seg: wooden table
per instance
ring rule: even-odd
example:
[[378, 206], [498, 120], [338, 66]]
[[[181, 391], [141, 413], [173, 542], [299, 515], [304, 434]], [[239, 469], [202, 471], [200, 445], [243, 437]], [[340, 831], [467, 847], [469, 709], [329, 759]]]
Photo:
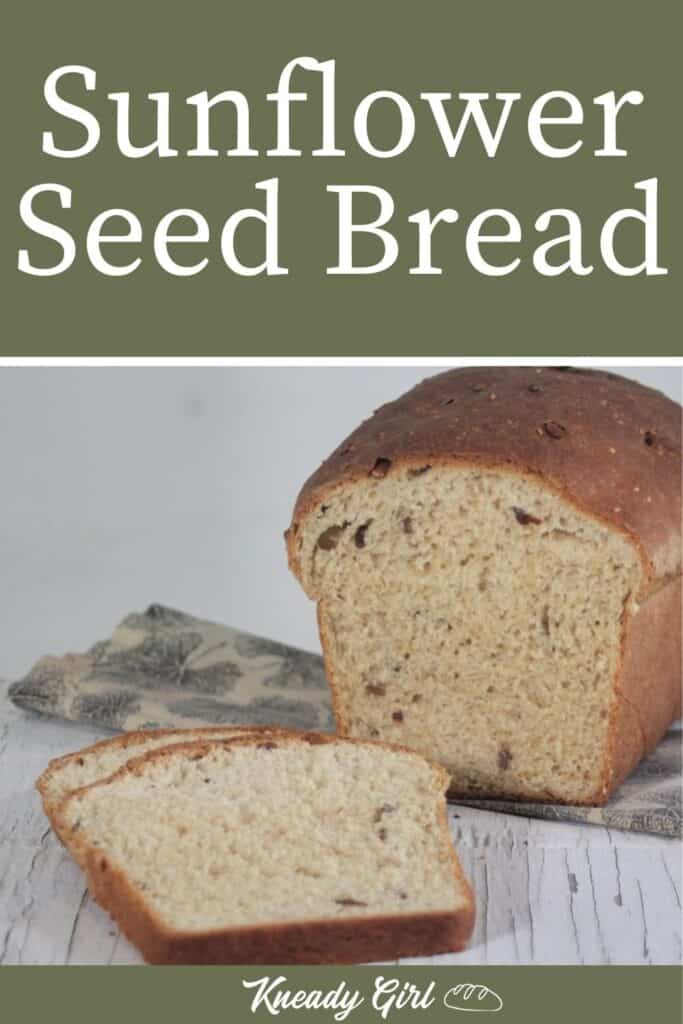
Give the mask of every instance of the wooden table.
[[[453, 806], [450, 813], [452, 833], [465, 870], [475, 889], [478, 921], [469, 950], [456, 956], [434, 958], [433, 963], [482, 964], [677, 964], [681, 962], [681, 844], [675, 840], [586, 826], [546, 822]], [[102, 737], [101, 731], [20, 713], [9, 704], [0, 683], [0, 964], [139, 964], [139, 956], [108, 917], [87, 895], [82, 875], [51, 832], [32, 784], [49, 759]]]

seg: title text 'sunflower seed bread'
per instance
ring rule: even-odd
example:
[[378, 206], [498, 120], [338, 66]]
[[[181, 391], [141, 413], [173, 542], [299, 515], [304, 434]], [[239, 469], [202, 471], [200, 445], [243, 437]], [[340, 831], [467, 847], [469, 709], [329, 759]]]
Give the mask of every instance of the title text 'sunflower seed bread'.
[[319, 626], [340, 734], [401, 742], [428, 753], [449, 768], [454, 792], [475, 797], [495, 796], [587, 804], [602, 804], [641, 758], [654, 747], [681, 707], [681, 407], [661, 394], [613, 374], [566, 368], [486, 368], [456, 370], [436, 375], [378, 411], [343, 442], [301, 490], [287, 537], [290, 565], [317, 606]]
[[432, 954], [461, 948], [471, 933], [474, 914], [472, 896], [451, 844], [445, 813], [446, 772], [409, 751], [315, 734], [282, 735], [272, 737], [189, 743], [160, 749], [131, 761], [110, 778], [74, 793], [61, 804], [62, 827], [78, 837], [94, 887], [126, 935], [152, 963], [234, 963], [353, 962]]
[[[216, 738], [223, 739], [255, 733], [267, 733], [271, 731], [268, 727], [209, 727], [182, 729], [154, 729], [133, 731], [112, 736], [80, 750], [51, 760], [47, 768], [36, 781], [46, 815], [54, 831], [67, 846], [69, 837], [62, 834], [59, 816], [59, 808], [64, 799], [76, 790], [108, 777], [130, 760], [153, 750], [177, 743]], [[73, 850], [74, 854], [78, 860], [77, 851]]]

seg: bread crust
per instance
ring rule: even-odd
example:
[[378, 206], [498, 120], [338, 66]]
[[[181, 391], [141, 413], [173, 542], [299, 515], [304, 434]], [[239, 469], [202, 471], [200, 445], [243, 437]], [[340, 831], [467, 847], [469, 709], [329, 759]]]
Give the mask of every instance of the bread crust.
[[625, 625], [620, 670], [617, 676], [615, 708], [612, 723], [613, 745], [610, 760], [610, 776], [606, 781], [605, 801], [642, 759], [652, 753], [672, 722], [681, 716], [682, 680], [681, 646], [683, 603], [681, 576], [672, 579], [650, 595]]
[[[454, 877], [465, 893], [465, 904], [456, 911], [309, 921], [253, 926], [199, 933], [184, 932], [167, 928], [117, 866], [101, 851], [83, 845], [82, 853], [91, 891], [150, 964], [317, 964], [332, 963], [343, 964], [428, 955], [463, 949], [472, 933], [475, 917], [474, 897], [470, 886], [464, 876], [449, 834], [445, 801], [439, 810], [439, 825], [448, 844]], [[76, 793], [106, 785], [116, 778], [142, 771], [149, 762], [185, 752], [195, 755], [222, 744], [212, 739], [160, 748], [129, 762], [107, 779], [96, 782]], [[281, 742], [369, 744], [365, 741], [344, 739], [324, 733], [277, 730]], [[446, 788], [448, 776], [442, 767], [428, 761], [441, 787]], [[399, 750], [420, 761], [427, 760], [413, 751], [396, 744], [380, 743], [380, 747]], [[235, 737], [224, 742], [231, 746], [250, 746], [255, 738]]]
[[[305, 586], [300, 556], [299, 527], [332, 494], [368, 477], [380, 458], [389, 462], [388, 472], [428, 466], [495, 469], [536, 480], [587, 516], [621, 533], [635, 548], [643, 570], [636, 614], [623, 610], [620, 661], [614, 679], [614, 697], [598, 791], [576, 803], [603, 805], [642, 757], [652, 751], [681, 710], [681, 518], [682, 514], [681, 407], [657, 391], [608, 372], [567, 368], [477, 367], [449, 371], [429, 378], [393, 402], [382, 407], [347, 438], [302, 487], [285, 537], [290, 568]], [[331, 624], [319, 595], [308, 594], [318, 600], [319, 631], [337, 727], [341, 736], [350, 733], [336, 681], [330, 641]], [[490, 791], [476, 793], [451, 789], [448, 798], [466, 797], [561, 803], [549, 793], [519, 791], [515, 797]]]
[[448, 371], [429, 378], [393, 402], [384, 405], [350, 435], [305, 483], [297, 499], [287, 541], [291, 569], [301, 578], [296, 534], [303, 519], [335, 489], [368, 477], [379, 459], [389, 460], [391, 469], [420, 465], [471, 465], [510, 470], [539, 479], [580, 510], [628, 536], [641, 555], [647, 591], [655, 579], [681, 573], [681, 407], [661, 393], [628, 379], [604, 371], [548, 367], [473, 367]]

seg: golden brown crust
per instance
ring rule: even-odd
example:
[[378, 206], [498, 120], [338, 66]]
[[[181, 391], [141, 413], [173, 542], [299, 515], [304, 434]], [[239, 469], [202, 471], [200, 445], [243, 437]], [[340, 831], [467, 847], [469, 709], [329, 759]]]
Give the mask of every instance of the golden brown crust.
[[649, 597], [625, 626], [621, 668], [617, 678], [613, 749], [606, 797], [617, 788], [642, 758], [652, 752], [673, 721], [681, 716], [682, 667], [681, 662], [681, 638], [683, 631], [681, 577], [669, 581]]
[[367, 477], [379, 459], [389, 460], [389, 472], [400, 466], [470, 464], [507, 469], [537, 477], [579, 509], [629, 536], [640, 552], [647, 579], [681, 572], [681, 407], [658, 392], [622, 377], [601, 371], [526, 367], [476, 367], [448, 371], [426, 379], [411, 391], [383, 407], [354, 431], [308, 480], [299, 494], [287, 538], [290, 566], [299, 577], [297, 533], [301, 522], [320, 501], [339, 487]]
[[[473, 930], [475, 914], [472, 890], [464, 876], [454, 848], [449, 847], [454, 876], [465, 892], [465, 905], [452, 913], [439, 912], [351, 919], [292, 922], [276, 925], [244, 927], [201, 934], [184, 933], [166, 928], [121, 871], [100, 851], [89, 847], [85, 841], [79, 849], [92, 895], [112, 915], [128, 938], [136, 945], [148, 962], [156, 964], [303, 963], [354, 963], [414, 956], [425, 956], [463, 949]], [[95, 782], [72, 795], [62, 806], [82, 792], [109, 784], [113, 780], [131, 773], [142, 773], [149, 762], [176, 755], [183, 750], [194, 755], [220, 745], [222, 741], [200, 740], [156, 749], [130, 761], [107, 779]], [[343, 739], [327, 733], [272, 730], [284, 742], [368, 744], [364, 741]], [[401, 751], [420, 761], [427, 760], [407, 747], [382, 742], [381, 747]], [[442, 767], [428, 761], [441, 787], [446, 788], [448, 776]], [[439, 812], [439, 823], [445, 838], [450, 842], [445, 801]], [[229, 746], [250, 746], [255, 737], [241, 736], [224, 740]]]

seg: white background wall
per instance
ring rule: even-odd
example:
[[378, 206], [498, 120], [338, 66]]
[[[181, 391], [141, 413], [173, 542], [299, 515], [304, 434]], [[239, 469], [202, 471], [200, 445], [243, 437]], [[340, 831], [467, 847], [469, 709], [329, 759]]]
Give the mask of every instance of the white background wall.
[[[40, 654], [81, 650], [108, 634], [123, 614], [156, 601], [309, 649], [318, 649], [314, 610], [288, 572], [282, 536], [301, 483], [361, 419], [436, 368], [92, 369], [0, 368], [0, 678], [17, 679]], [[613, 368], [682, 400], [680, 368]]]

